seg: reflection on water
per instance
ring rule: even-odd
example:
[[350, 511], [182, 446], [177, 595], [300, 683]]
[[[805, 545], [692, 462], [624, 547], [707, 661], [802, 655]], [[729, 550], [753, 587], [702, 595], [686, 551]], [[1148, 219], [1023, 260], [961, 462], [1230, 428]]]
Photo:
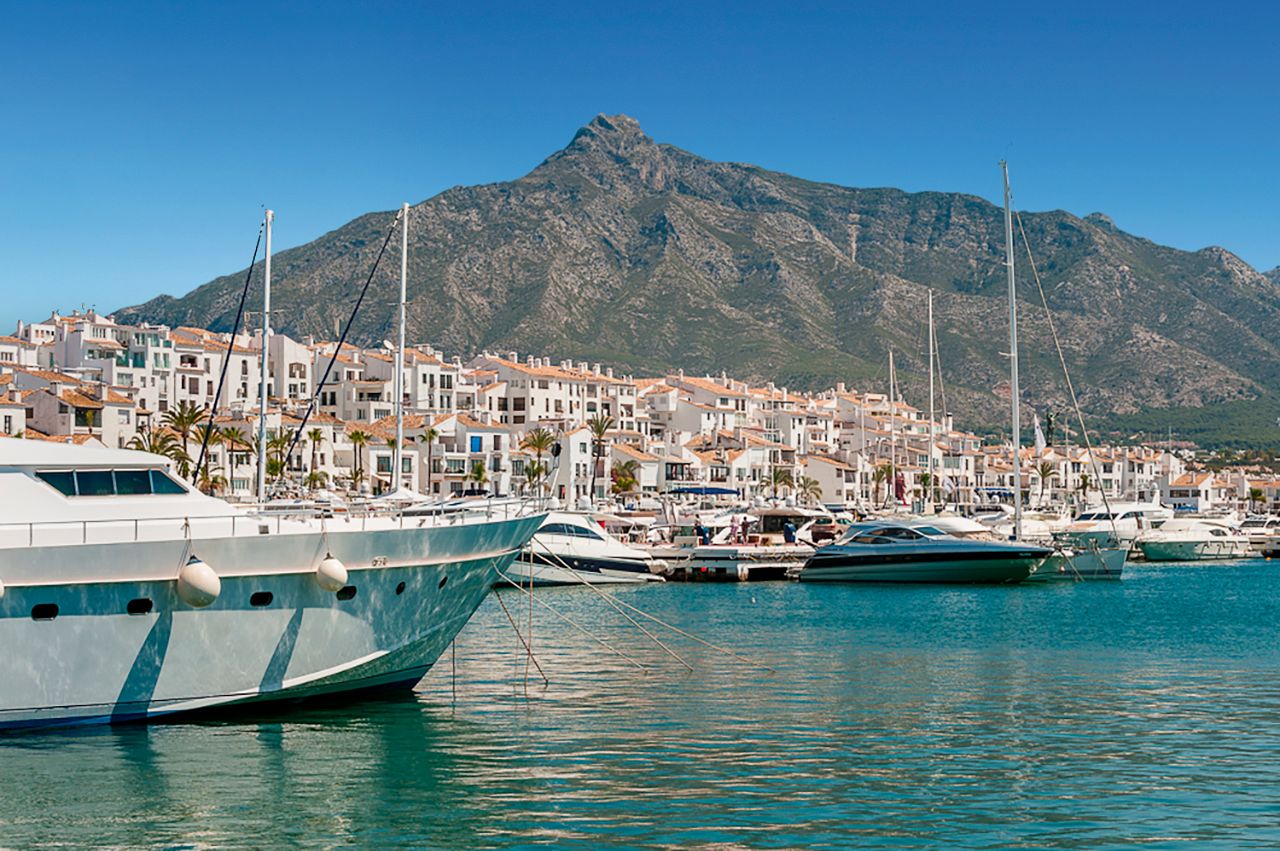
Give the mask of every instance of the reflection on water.
[[[645, 673], [535, 609], [534, 647], [552, 684], [531, 676], [526, 696], [523, 656], [498, 605], [489, 600], [458, 641], [455, 702], [448, 654], [414, 696], [203, 722], [0, 737], [0, 847], [44, 844], [202, 846], [348, 843], [478, 847], [557, 842], [775, 847], [860, 845], [1085, 846], [1201, 840], [1230, 845], [1280, 843], [1280, 641], [1280, 582], [1267, 562], [1229, 566], [1137, 567], [1125, 582], [1015, 588], [819, 587], [795, 584], [650, 586], [612, 590], [653, 613], [761, 661], [754, 667], [675, 638], [671, 643], [696, 669], [690, 675], [586, 590], [539, 591], [540, 595], [650, 666]], [[521, 596], [503, 597], [523, 611]]]

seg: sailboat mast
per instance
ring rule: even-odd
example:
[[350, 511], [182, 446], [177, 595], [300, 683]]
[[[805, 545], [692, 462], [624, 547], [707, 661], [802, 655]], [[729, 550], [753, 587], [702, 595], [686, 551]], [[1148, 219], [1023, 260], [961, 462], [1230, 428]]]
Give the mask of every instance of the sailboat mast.
[[896, 376], [895, 372], [893, 351], [890, 347], [889, 354], [889, 425], [891, 440], [890, 475], [889, 491], [896, 505], [896, 425], [895, 421], [896, 407]]
[[935, 431], [935, 408], [934, 399], [935, 395], [934, 376], [935, 367], [934, 356], [934, 336], [933, 293], [931, 289], [928, 294], [928, 358], [929, 380], [929, 438], [927, 467], [928, 471], [929, 490], [925, 497], [932, 506], [936, 492], [936, 485], [934, 479], [934, 455], [936, 442]]
[[404, 383], [407, 285], [408, 221], [409, 204], [405, 202], [402, 207], [401, 218], [402, 243], [401, 248], [400, 291], [398, 309], [398, 341], [395, 354], [394, 375], [394, 389], [396, 426], [395, 435], [395, 446], [393, 456], [393, 493], [401, 487], [403, 464], [404, 424]]
[[1006, 260], [1009, 296], [1010, 368], [1011, 420], [1013, 450], [1014, 486], [1013, 490], [1014, 506], [1014, 539], [1021, 539], [1022, 531], [1021, 483], [1022, 477], [1020, 454], [1021, 433], [1020, 428], [1020, 392], [1018, 368], [1018, 349], [1016, 295], [1011, 200], [1007, 163], [1003, 159], [1000, 163], [1003, 175], [1006, 249]]
[[265, 236], [264, 283], [263, 294], [260, 381], [260, 405], [258, 431], [257, 484], [257, 496], [260, 502], [265, 499], [267, 442], [266, 431], [267, 408], [268, 404], [270, 318], [271, 306], [271, 271], [273, 210], [266, 210], [264, 224]]

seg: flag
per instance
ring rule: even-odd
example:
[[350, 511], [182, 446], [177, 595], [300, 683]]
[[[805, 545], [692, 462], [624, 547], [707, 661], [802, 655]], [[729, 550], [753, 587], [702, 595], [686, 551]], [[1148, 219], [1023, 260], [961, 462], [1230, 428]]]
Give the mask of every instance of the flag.
[[1043, 455], [1047, 445], [1044, 434], [1042, 430], [1039, 418], [1037, 413], [1034, 417], [1035, 452], [1037, 456]]
[[950, 476], [944, 473], [941, 480], [943, 489], [946, 494], [951, 494], [955, 491], [955, 486]]

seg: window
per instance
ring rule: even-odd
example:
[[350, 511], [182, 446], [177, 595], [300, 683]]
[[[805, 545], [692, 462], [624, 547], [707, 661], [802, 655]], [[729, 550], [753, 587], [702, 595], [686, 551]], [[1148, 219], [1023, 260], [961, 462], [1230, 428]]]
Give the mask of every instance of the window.
[[478, 435], [474, 435], [469, 438], [470, 453], [478, 453], [482, 451], [482, 438]]
[[260, 591], [252, 594], [250, 598], [250, 605], [256, 607], [264, 607], [270, 605], [273, 601], [274, 597], [272, 592], [266, 591]]
[[51, 603], [43, 603], [34, 605], [31, 611], [31, 616], [33, 620], [53, 620], [58, 616], [59, 608], [57, 604]]
[[185, 487], [170, 477], [163, 471], [153, 469], [150, 471], [151, 487], [151, 492], [158, 495], [177, 495], [186, 493]]
[[348, 585], [343, 587], [336, 592], [336, 598], [341, 601], [349, 600], [355, 597], [357, 593], [357, 588], [354, 586]]
[[76, 496], [74, 475], [71, 471], [38, 471], [35, 476], [67, 496]]
[[76, 480], [76, 491], [79, 496], [104, 496], [113, 495], [115, 491], [112, 472], [108, 470], [93, 470], [91, 471], [76, 471], [74, 475]]
[[116, 493], [122, 495], [132, 495], [151, 494], [152, 490], [149, 471], [145, 470], [119, 470], [114, 472]]
[[603, 536], [587, 528], [565, 523], [552, 523], [541, 526], [536, 534], [561, 535], [597, 540], [604, 540]]
[[130, 601], [127, 605], [127, 614], [132, 615], [145, 615], [150, 613], [153, 609], [153, 601], [148, 598], [138, 598]]

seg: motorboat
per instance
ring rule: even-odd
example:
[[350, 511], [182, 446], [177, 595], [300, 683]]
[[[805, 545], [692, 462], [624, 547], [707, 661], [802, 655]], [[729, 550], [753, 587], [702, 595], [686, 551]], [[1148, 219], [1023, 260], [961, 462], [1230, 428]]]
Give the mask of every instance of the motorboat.
[[903, 523], [865, 522], [855, 524], [835, 543], [818, 549], [797, 574], [801, 581], [952, 583], [1014, 583], [1026, 580], [1052, 552], [1050, 548], [1036, 545], [962, 538]]
[[1280, 517], [1269, 515], [1252, 515], [1245, 518], [1240, 525], [1241, 531], [1249, 537], [1251, 551], [1255, 554], [1261, 555], [1268, 546], [1270, 541], [1277, 536], [1280, 536]]
[[1097, 507], [1084, 510], [1064, 529], [1055, 534], [1055, 538], [1082, 549], [1095, 545], [1105, 548], [1115, 547], [1132, 549], [1140, 534], [1157, 528], [1174, 517], [1174, 510], [1156, 502], [1144, 503], [1127, 503], [1113, 502], [1108, 506]]
[[324, 517], [259, 513], [201, 494], [173, 474], [169, 458], [142, 452], [9, 439], [0, 441], [0, 669], [0, 727], [30, 727], [139, 720], [233, 705], [413, 686], [423, 677], [489, 592], [494, 571], [506, 568], [541, 525], [544, 515], [513, 504], [491, 512], [410, 518], [396, 512]]
[[519, 556], [507, 569], [495, 585], [509, 585], [508, 580], [522, 586], [639, 583], [662, 580], [661, 574], [667, 565], [647, 551], [626, 545], [611, 535], [588, 513], [552, 511]]
[[1168, 520], [1158, 529], [1146, 532], [1139, 536], [1136, 542], [1147, 561], [1189, 561], [1235, 559], [1248, 558], [1251, 553], [1251, 544], [1248, 536], [1222, 520], [1200, 517], [1187, 517]]

